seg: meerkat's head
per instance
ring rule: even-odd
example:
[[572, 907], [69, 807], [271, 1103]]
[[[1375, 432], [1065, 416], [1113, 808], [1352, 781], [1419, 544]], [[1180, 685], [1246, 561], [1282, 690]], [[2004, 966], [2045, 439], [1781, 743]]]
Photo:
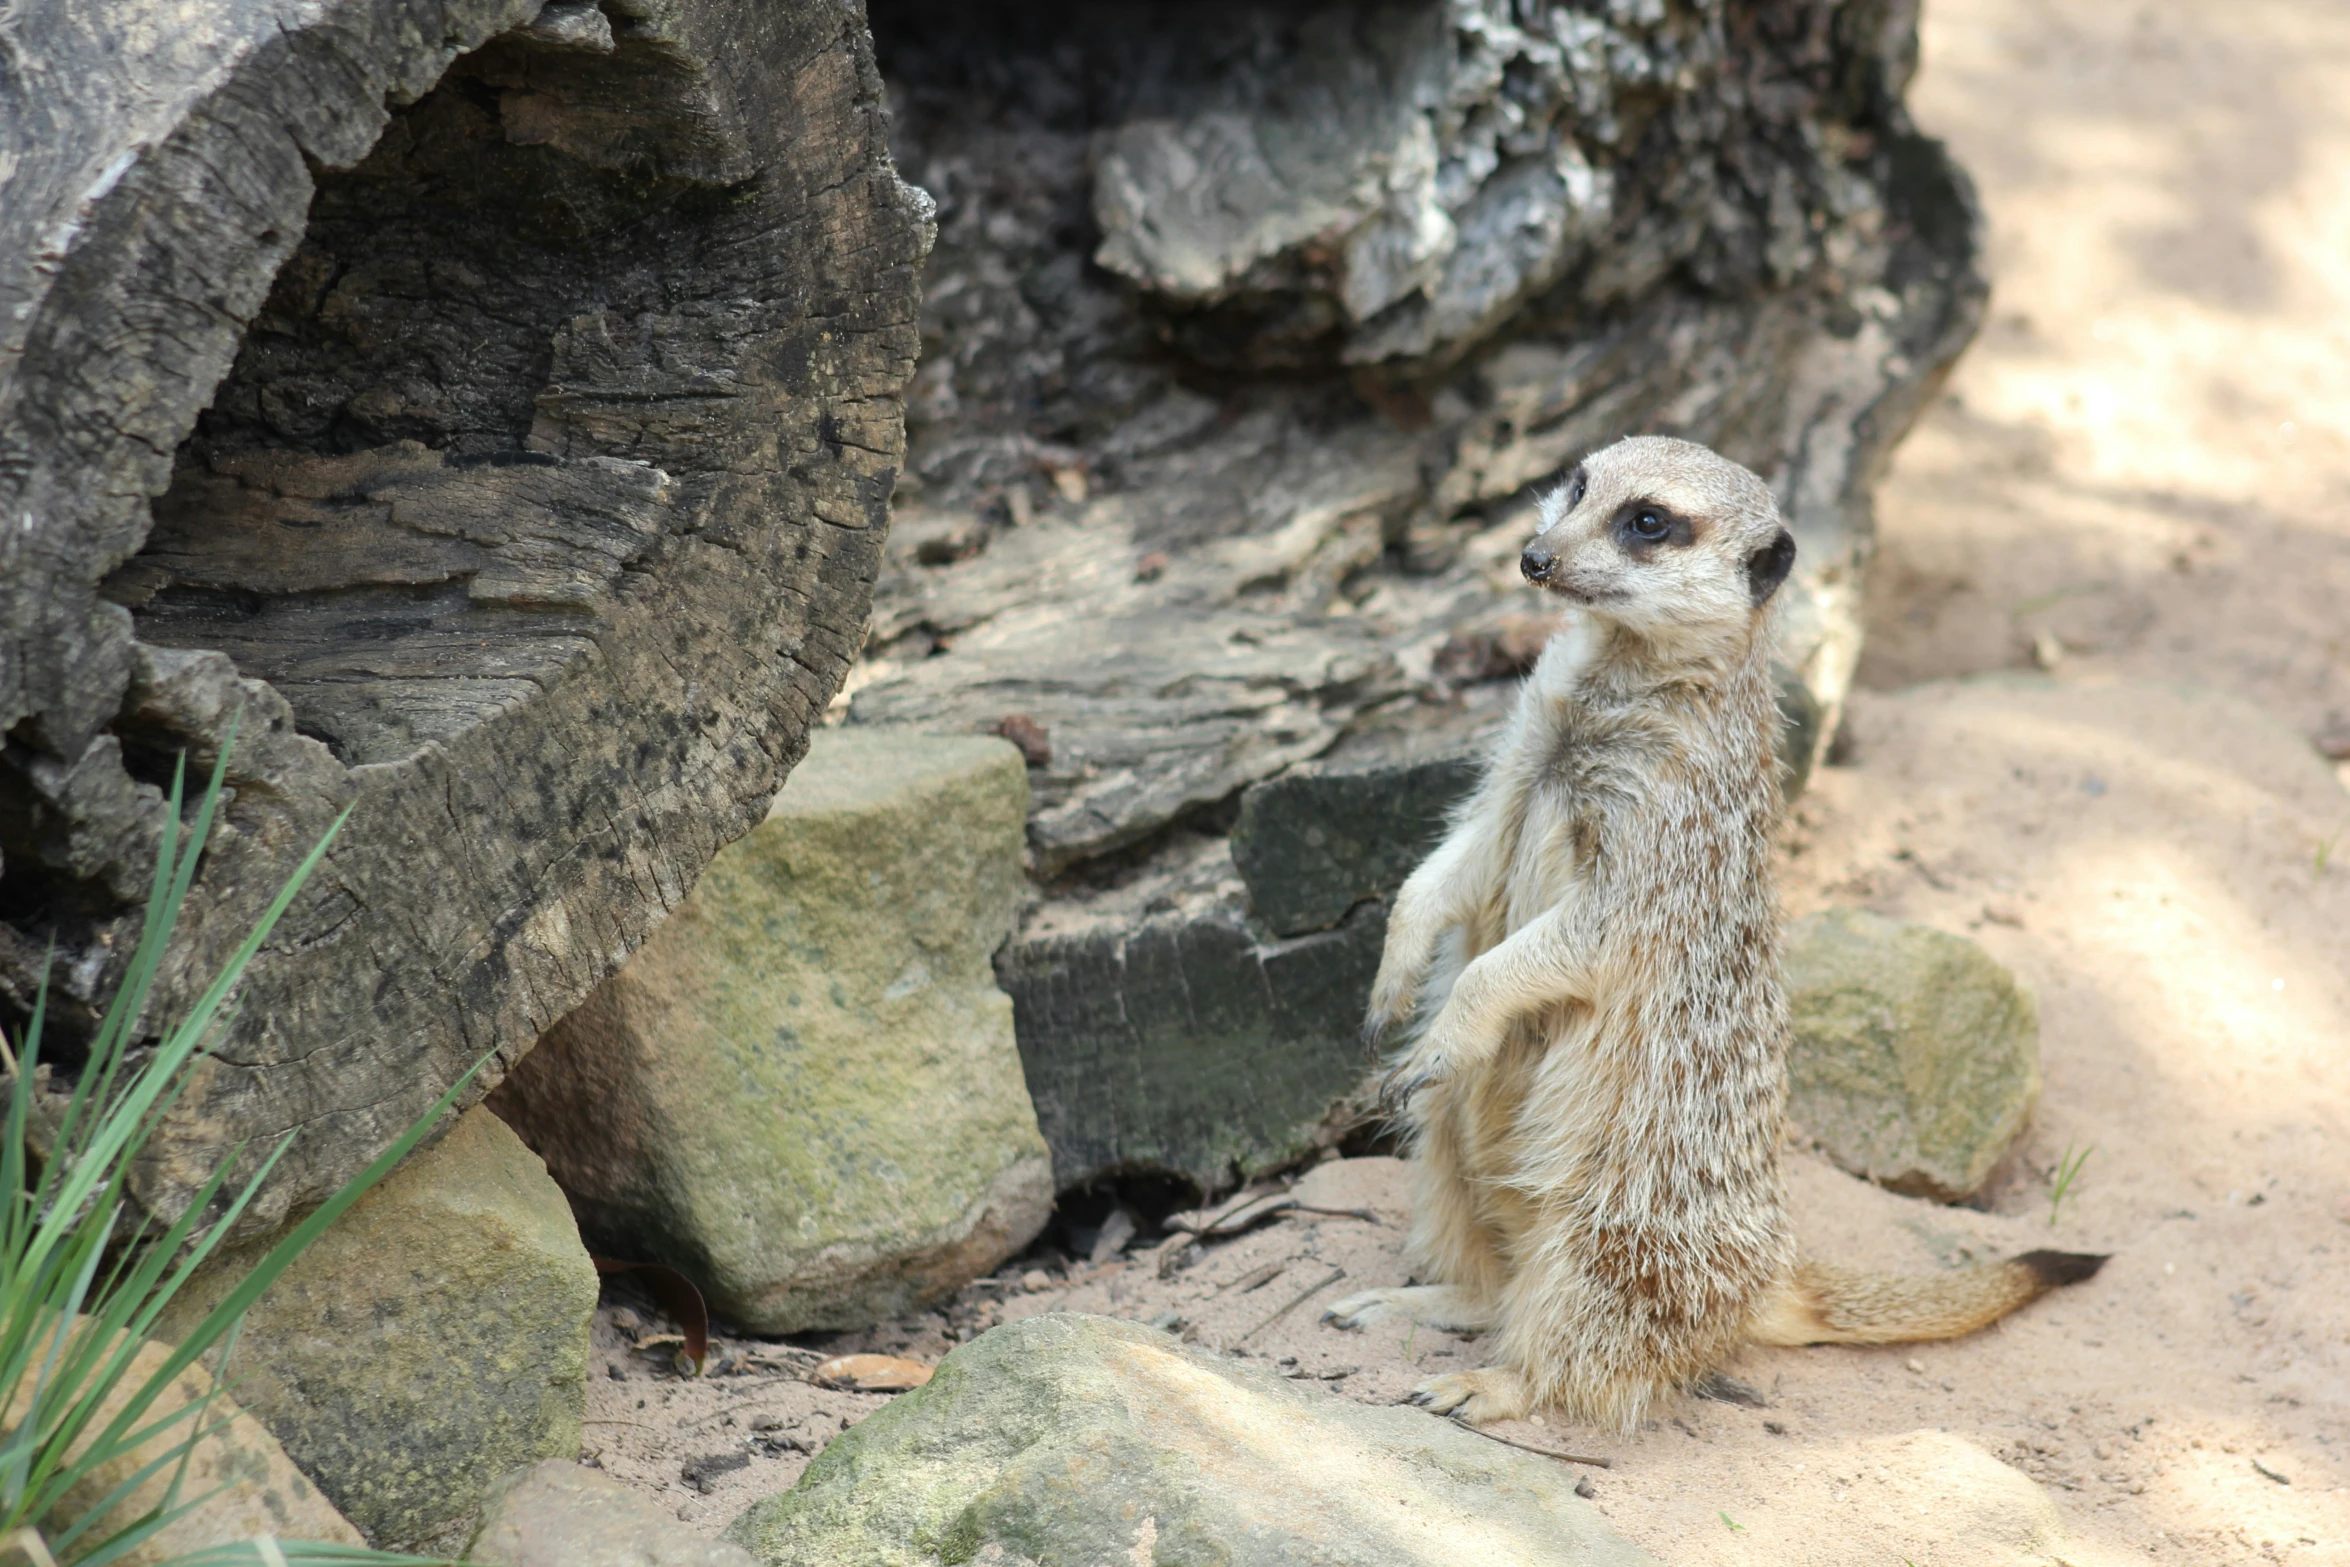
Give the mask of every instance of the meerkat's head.
[[1796, 549], [1767, 486], [1748, 470], [1695, 443], [1667, 437], [1627, 437], [1586, 457], [1563, 487], [1540, 502], [1541, 529], [1523, 552], [1520, 569], [1528, 580], [1636, 633], [1661, 640], [1750, 628], [1790, 572]]

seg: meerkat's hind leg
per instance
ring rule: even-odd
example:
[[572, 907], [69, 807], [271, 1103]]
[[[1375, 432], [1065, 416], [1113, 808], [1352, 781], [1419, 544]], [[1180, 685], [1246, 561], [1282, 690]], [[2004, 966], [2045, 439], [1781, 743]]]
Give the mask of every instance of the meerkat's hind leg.
[[1529, 1384], [1519, 1372], [1506, 1366], [1491, 1366], [1469, 1371], [1443, 1374], [1421, 1382], [1408, 1397], [1411, 1402], [1474, 1425], [1526, 1416], [1533, 1411], [1534, 1402]]
[[1458, 1288], [1439, 1284], [1372, 1289], [1356, 1292], [1330, 1304], [1323, 1314], [1323, 1320], [1343, 1329], [1356, 1331], [1388, 1318], [1401, 1318], [1434, 1328], [1463, 1333], [1483, 1332], [1494, 1326], [1491, 1305]]

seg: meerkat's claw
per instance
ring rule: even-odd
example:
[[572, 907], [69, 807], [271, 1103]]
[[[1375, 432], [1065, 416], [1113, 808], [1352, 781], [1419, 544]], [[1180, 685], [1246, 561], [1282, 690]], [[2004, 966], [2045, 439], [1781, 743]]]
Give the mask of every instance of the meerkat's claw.
[[1390, 1290], [1373, 1289], [1356, 1292], [1331, 1303], [1322, 1314], [1321, 1321], [1346, 1331], [1360, 1331], [1393, 1312]]
[[1391, 1116], [1399, 1114], [1421, 1090], [1434, 1084], [1447, 1075], [1447, 1065], [1441, 1059], [1433, 1061], [1422, 1060], [1400, 1063], [1382, 1079], [1378, 1099], [1381, 1110]]
[[1477, 1370], [1439, 1375], [1420, 1383], [1410, 1396], [1411, 1401], [1438, 1414], [1447, 1415], [1473, 1426], [1524, 1416], [1532, 1405], [1522, 1376], [1506, 1367], [1488, 1367]]

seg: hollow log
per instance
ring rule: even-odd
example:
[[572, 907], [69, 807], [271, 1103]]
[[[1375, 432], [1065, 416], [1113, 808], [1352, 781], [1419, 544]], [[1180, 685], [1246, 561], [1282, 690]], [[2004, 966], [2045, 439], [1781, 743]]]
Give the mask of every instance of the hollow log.
[[896, 178], [863, 8], [852, 0], [117, 0], [31, 8], [0, 44], [0, 1015], [15, 1031], [48, 973], [52, 1056], [66, 1066], [117, 982], [134, 939], [178, 758], [208, 769], [234, 729], [227, 796], [145, 1026], [161, 1027], [211, 975], [308, 848], [349, 809], [325, 862], [251, 969], [238, 1010], [141, 1174], [141, 1198], [170, 1213], [230, 1145], [250, 1161], [288, 1132], [301, 1133], [245, 1228], [265, 1229], [349, 1176], [480, 1058], [473, 1096], [630, 954], [721, 846], [759, 821], [861, 643], [902, 437], [930, 203]]

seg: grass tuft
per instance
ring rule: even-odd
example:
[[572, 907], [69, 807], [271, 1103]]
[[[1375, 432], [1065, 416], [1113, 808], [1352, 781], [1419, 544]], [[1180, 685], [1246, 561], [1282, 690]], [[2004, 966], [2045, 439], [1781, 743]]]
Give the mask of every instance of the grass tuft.
[[2061, 1204], [2071, 1192], [2086, 1161], [2096, 1150], [2094, 1145], [2075, 1151], [2074, 1146], [2068, 1143], [2065, 1153], [2052, 1173], [2049, 1220], [2050, 1228], [2058, 1223]]
[[[174, 775], [140, 937], [63, 1107], [42, 1091], [41, 1053], [48, 995], [46, 976], [19, 1041], [0, 1040], [7, 1103], [0, 1133], [0, 1380], [8, 1429], [0, 1434], [0, 1550], [52, 1567], [107, 1567], [136, 1553], [219, 1492], [185, 1495], [186, 1474], [196, 1447], [228, 1420], [205, 1399], [151, 1419], [151, 1412], [182, 1371], [216, 1350], [222, 1378], [246, 1310], [315, 1238], [416, 1146], [471, 1082], [478, 1064], [378, 1159], [271, 1249], [249, 1275], [149, 1373], [133, 1381], [132, 1365], [168, 1302], [213, 1253], [293, 1142], [282, 1139], [210, 1222], [245, 1147], [231, 1148], [176, 1221], [160, 1226], [137, 1207], [129, 1186], [135, 1165], [185, 1088], [248, 965], [322, 859], [343, 819], [330, 826], [202, 994], [152, 1042], [142, 1028], [155, 980], [217, 815], [234, 725], [183, 835], [184, 758]], [[350, 1546], [259, 1537], [174, 1557], [172, 1567], [294, 1567], [298, 1564], [412, 1564], [425, 1560]], [[67, 1497], [106, 1470], [122, 1476], [97, 1502], [76, 1510]], [[168, 1476], [162, 1499], [132, 1518], [116, 1516], [154, 1478]]]

